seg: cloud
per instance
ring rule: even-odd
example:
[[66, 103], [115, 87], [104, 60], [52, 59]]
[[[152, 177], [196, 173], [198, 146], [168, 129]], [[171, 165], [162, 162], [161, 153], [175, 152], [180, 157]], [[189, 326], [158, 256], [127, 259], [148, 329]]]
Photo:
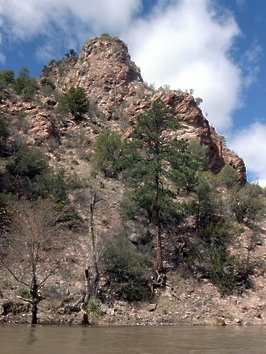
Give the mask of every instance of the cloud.
[[91, 0], [28, 0], [24, 1], [18, 0], [0, 0], [0, 25], [1, 33], [6, 40], [11, 41], [27, 41], [41, 35], [49, 41], [57, 41], [59, 36], [61, 37], [61, 42], [77, 42], [81, 39], [88, 39], [91, 35], [105, 32], [116, 33], [125, 30], [136, 13], [141, 10], [141, 0], [99, 0], [95, 1]]
[[145, 80], [158, 86], [169, 84], [172, 89], [194, 89], [195, 95], [202, 97], [203, 101], [202, 107], [203, 111], [208, 113], [208, 120], [219, 130], [225, 131], [231, 127], [231, 113], [240, 106], [241, 78], [241, 69], [236, 66], [230, 58], [230, 51], [236, 38], [240, 34], [240, 30], [231, 14], [216, 7], [217, 2], [207, 0], [203, 1], [183, 0], [181, 1], [161, 1], [149, 17], [136, 20], [134, 24], [129, 28], [128, 33], [124, 36], [129, 46], [133, 58], [142, 71]]
[[252, 124], [248, 127], [238, 132], [229, 139], [228, 143], [230, 148], [237, 152], [243, 158], [245, 162], [248, 167], [248, 171], [259, 184], [266, 186], [266, 161], [265, 157], [266, 145], [266, 124], [257, 122]]
[[236, 0], [236, 3], [240, 10], [245, 10], [247, 5], [247, 0]]
[[258, 75], [260, 71], [260, 65], [259, 65], [261, 58], [263, 54], [263, 50], [261, 46], [259, 45], [257, 41], [254, 41], [251, 45], [249, 49], [244, 52], [241, 58], [240, 65], [242, 69], [243, 75], [243, 86], [248, 87], [255, 83], [257, 80]]
[[37, 39], [39, 43], [36, 54], [39, 60], [46, 63], [50, 59], [65, 54], [61, 51], [73, 48], [77, 50], [88, 38], [105, 32], [122, 37], [129, 46], [132, 57], [141, 69], [144, 80], [159, 86], [169, 84], [172, 89], [194, 89], [195, 95], [203, 98], [202, 111], [208, 114], [208, 118], [218, 131], [224, 134], [232, 125], [232, 113], [242, 104], [241, 99], [242, 91], [244, 87], [253, 83], [258, 72], [258, 64], [255, 60], [252, 49], [259, 53], [259, 47], [256, 43], [243, 57], [243, 65], [236, 65], [231, 58], [231, 51], [237, 38], [240, 34], [240, 29], [231, 13], [221, 6], [219, 0], [161, 0], [153, 1], [153, 6], [148, 14], [141, 11], [146, 4], [146, 0], [29, 0], [25, 1], [17, 0], [0, 0], [0, 35], [2, 34], [4, 42], [28, 41]]

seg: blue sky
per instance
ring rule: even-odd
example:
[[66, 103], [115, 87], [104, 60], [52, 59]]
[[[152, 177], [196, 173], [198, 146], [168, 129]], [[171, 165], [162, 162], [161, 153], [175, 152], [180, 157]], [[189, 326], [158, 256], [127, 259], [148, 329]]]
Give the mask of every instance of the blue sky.
[[173, 89], [194, 89], [194, 96], [203, 97], [202, 109], [210, 122], [220, 134], [225, 136], [229, 146], [245, 160], [250, 181], [258, 180], [261, 185], [266, 185], [266, 119], [265, 105], [266, 83], [265, 53], [266, 49], [266, 2], [262, 0], [86, 0], [0, 0], [0, 70], [12, 69], [16, 72], [23, 66], [28, 67], [32, 75], [38, 77], [43, 66], [54, 58], [59, 59], [72, 47], [78, 52], [86, 40], [105, 32], [119, 36], [127, 43], [132, 58], [140, 68], [144, 80], [157, 86], [168, 84]]

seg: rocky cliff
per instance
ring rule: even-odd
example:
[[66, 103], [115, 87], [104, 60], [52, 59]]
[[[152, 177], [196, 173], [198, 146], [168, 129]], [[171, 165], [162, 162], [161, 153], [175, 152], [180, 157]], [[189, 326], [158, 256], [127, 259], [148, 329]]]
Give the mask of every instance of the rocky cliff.
[[[224, 147], [221, 139], [207, 120], [191, 95], [185, 92], [164, 89], [154, 90], [144, 83], [139, 69], [131, 60], [126, 45], [119, 39], [104, 35], [99, 38], [92, 39], [85, 44], [79, 55], [70, 56], [61, 61], [53, 61], [43, 70], [36, 95], [32, 100], [24, 100], [11, 89], [0, 100], [0, 111], [10, 129], [9, 144], [17, 147], [22, 142], [39, 148], [48, 157], [49, 163], [56, 171], [63, 169], [66, 177], [76, 177], [69, 182], [76, 185], [69, 191], [68, 203], [74, 206], [82, 221], [82, 225], [67, 231], [68, 237], [52, 257], [60, 256], [63, 260], [63, 266], [46, 282], [43, 293], [48, 298], [40, 303], [40, 318], [46, 323], [81, 323], [82, 312], [74, 306], [84, 289], [84, 272], [88, 256], [86, 245], [90, 226], [88, 208], [92, 190], [99, 192], [101, 198], [94, 213], [95, 228], [100, 248], [108, 245], [107, 241], [120, 235], [127, 236], [134, 245], [147, 231], [142, 224], [122, 223], [119, 213], [119, 204], [123, 198], [124, 186], [121, 179], [106, 178], [95, 170], [91, 162], [91, 154], [94, 150], [94, 140], [106, 128], [114, 129], [123, 136], [127, 136], [135, 123], [136, 117], [150, 107], [153, 101], [160, 99], [166, 103], [173, 114], [182, 122], [182, 129], [171, 134], [190, 140], [196, 139], [206, 146], [209, 168], [217, 174], [227, 163], [235, 168], [242, 183], [246, 181], [245, 165], [242, 159]], [[208, 278], [204, 278], [199, 270], [186, 273], [182, 266], [182, 257], [186, 255], [187, 240], [197, 240], [193, 221], [189, 217], [176, 232], [163, 235], [164, 254], [167, 271], [167, 283], [165, 288], [158, 289], [154, 297], [146, 302], [131, 303], [111, 297], [102, 307], [103, 316], [99, 323], [106, 324], [168, 324], [189, 323], [199, 324], [206, 323], [205, 319], [222, 324], [266, 324], [265, 299], [265, 267], [263, 262], [265, 258], [265, 221], [258, 230], [261, 239], [251, 238], [255, 229], [250, 229], [245, 225], [237, 225], [245, 231], [244, 236], [235, 243], [231, 251], [245, 256], [251, 246], [249, 260], [255, 264], [251, 278], [252, 287], [242, 295], [222, 296]], [[6, 272], [0, 272], [0, 322], [30, 322], [28, 308], [17, 296], [24, 289]], [[90, 102], [90, 110], [80, 121], [76, 121], [71, 114], [60, 115], [56, 109], [60, 94], [67, 91], [72, 87], [83, 87]], [[14, 149], [9, 151], [9, 156], [0, 156], [0, 177], [4, 175], [7, 162], [12, 159]], [[48, 79], [56, 87], [52, 90], [42, 87], [42, 79]], [[44, 262], [47, 269], [51, 260], [47, 255]], [[176, 252], [180, 253], [180, 264], [176, 260]], [[253, 240], [249, 246], [249, 239]]]
[[94, 102], [101, 110], [106, 120], [113, 122], [112, 127], [120, 131], [133, 124], [136, 117], [151, 105], [154, 100], [160, 99], [168, 105], [184, 127], [180, 136], [189, 140], [197, 139], [203, 144], [207, 146], [207, 152], [209, 159], [209, 168], [217, 174], [225, 164], [229, 164], [236, 169], [240, 181], [245, 182], [246, 178], [245, 164], [242, 159], [223, 147], [219, 136], [203, 115], [192, 96], [184, 92], [168, 90], [152, 90], [144, 83], [140, 73], [140, 69], [131, 61], [126, 44], [119, 39], [104, 35], [100, 37], [89, 40], [84, 46], [77, 58], [66, 58], [62, 64], [53, 63], [43, 75], [54, 81], [60, 90], [65, 91], [72, 87], [80, 87], [84, 88], [90, 100]]

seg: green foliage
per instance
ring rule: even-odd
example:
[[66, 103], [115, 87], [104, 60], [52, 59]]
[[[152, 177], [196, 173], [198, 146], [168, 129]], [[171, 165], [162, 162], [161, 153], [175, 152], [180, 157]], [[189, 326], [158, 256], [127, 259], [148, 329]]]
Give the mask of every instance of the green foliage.
[[14, 82], [13, 87], [14, 85], [14, 89], [17, 94], [22, 96], [24, 100], [28, 101], [32, 99], [36, 90], [38, 89], [38, 84], [36, 80], [36, 79], [29, 77], [29, 70], [24, 67], [20, 69], [18, 76]]
[[6, 124], [5, 120], [0, 116], [0, 146], [5, 142], [9, 135], [9, 131]]
[[92, 159], [95, 167], [104, 173], [105, 177], [117, 177], [118, 173], [121, 171], [120, 164], [119, 160], [121, 157], [123, 146], [120, 136], [116, 133], [109, 130], [105, 130], [101, 135], [99, 135], [96, 141], [95, 152]]
[[116, 297], [128, 301], [141, 300], [147, 295], [148, 291], [148, 287], [147, 287], [150, 262], [146, 256], [138, 251], [136, 247], [131, 244], [128, 240], [121, 238], [116, 240], [117, 244], [110, 247], [104, 258], [104, 265], [103, 263], [104, 272], [110, 283], [110, 289], [112, 294]]
[[205, 263], [206, 268], [205, 272], [209, 273], [210, 281], [223, 293], [228, 293], [235, 289], [239, 284], [239, 265], [236, 257], [229, 255], [228, 246], [234, 242], [237, 234], [237, 230], [235, 230], [230, 222], [222, 220], [220, 221], [211, 223], [201, 230], [200, 235], [201, 240], [200, 243], [199, 248], [202, 252], [198, 254], [200, 263]]
[[143, 215], [152, 223], [163, 222], [167, 222], [174, 218], [176, 222], [179, 218], [178, 205], [175, 201], [177, 187], [183, 186], [184, 170], [189, 154], [187, 150], [187, 146], [185, 142], [175, 140], [167, 141], [164, 137], [162, 133], [169, 129], [179, 129], [180, 125], [175, 117], [171, 115], [161, 101], [155, 101], [149, 111], [137, 118], [137, 122], [132, 135], [132, 143], [127, 145], [124, 156], [124, 165], [125, 169], [123, 175], [130, 187], [133, 187], [130, 198], [136, 205], [135, 212], [139, 211]]
[[85, 303], [83, 307], [83, 308], [86, 313], [90, 316], [94, 318], [100, 317], [102, 314], [101, 308], [101, 304], [100, 300], [93, 298], [91, 298], [86, 305]]
[[53, 90], [55, 89], [55, 85], [50, 79], [46, 78], [42, 78], [40, 82], [42, 86], [48, 86]]
[[195, 215], [196, 221], [196, 228], [199, 230], [206, 227], [209, 223], [216, 219], [217, 214], [220, 214], [222, 207], [222, 200], [217, 190], [217, 186], [216, 177], [209, 171], [199, 173], [197, 183], [195, 187], [195, 193], [188, 205], [188, 209], [192, 215]]
[[190, 173], [196, 166], [188, 149], [187, 143], [183, 140], [172, 139], [164, 137], [168, 132], [179, 129], [181, 127], [176, 117], [172, 115], [164, 104], [160, 100], [156, 100], [146, 113], [139, 116], [131, 137], [132, 141], [127, 144], [123, 153], [122, 164], [124, 169], [123, 176], [130, 188], [129, 199], [130, 204], [126, 209], [126, 215], [138, 218], [143, 222], [145, 221], [154, 226], [156, 230], [157, 244], [157, 270], [162, 271], [162, 259], [161, 236], [163, 227], [172, 226], [176, 226], [181, 220], [184, 213], [183, 204], [177, 201], [177, 196], [180, 188], [186, 188], [193, 182], [188, 180], [188, 175], [192, 176], [196, 172]]
[[197, 97], [194, 99], [197, 106], [200, 106], [203, 101], [203, 99], [199, 97]]
[[68, 92], [61, 96], [61, 97], [59, 101], [58, 108], [59, 112], [64, 113], [71, 113], [74, 117], [75, 119], [79, 119], [82, 115], [88, 112], [89, 106], [89, 105], [84, 88], [78, 87], [76, 88], [72, 87]]
[[19, 296], [25, 299], [30, 299], [31, 297], [31, 295], [28, 289], [26, 288], [20, 288], [20, 290], [19, 288], [17, 292], [18, 296]]
[[243, 187], [239, 188], [235, 188], [231, 190], [230, 200], [231, 208], [235, 215], [238, 222], [242, 223], [243, 222], [250, 223], [261, 219], [261, 217], [265, 216], [265, 209], [266, 205], [265, 201], [265, 197], [263, 194], [263, 189], [259, 185], [255, 184], [246, 183]]
[[74, 49], [70, 49], [65, 55], [67, 58], [72, 57], [76, 57], [77, 55], [77, 54]]
[[[187, 151], [184, 151], [183, 156], [183, 162], [182, 169], [179, 173], [179, 186], [185, 188], [189, 192], [194, 191], [197, 184], [199, 176], [201, 172], [208, 170], [208, 166], [206, 153], [206, 149], [200, 143], [196, 141], [191, 141], [187, 146]], [[178, 165], [174, 168], [178, 169]], [[179, 162], [177, 160], [177, 165]]]
[[29, 177], [27, 178], [32, 179], [46, 171], [48, 167], [44, 155], [40, 151], [35, 149], [31, 149], [23, 145], [14, 155], [13, 160], [8, 163], [6, 167], [9, 174], [15, 177], [18, 176]]
[[228, 189], [230, 189], [239, 185], [239, 181], [238, 179], [236, 170], [231, 166], [229, 165], [225, 165], [221, 172], [218, 174], [217, 179], [219, 185], [224, 186]]
[[6, 167], [8, 173], [6, 177], [10, 179], [9, 187], [9, 191], [17, 194], [26, 196], [29, 198], [33, 198], [53, 196], [58, 201], [66, 200], [69, 187], [65, 179], [64, 172], [60, 170], [57, 174], [52, 172], [47, 163], [45, 156], [38, 150], [22, 146], [18, 150], [14, 155], [11, 161], [9, 161]]
[[0, 86], [1, 88], [5, 88], [9, 85], [14, 83], [14, 72], [11, 70], [3, 70], [5, 71], [0, 71]]

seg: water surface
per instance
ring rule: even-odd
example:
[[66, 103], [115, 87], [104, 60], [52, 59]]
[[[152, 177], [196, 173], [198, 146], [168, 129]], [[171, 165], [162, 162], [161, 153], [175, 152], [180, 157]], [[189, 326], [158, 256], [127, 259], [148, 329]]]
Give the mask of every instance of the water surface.
[[192, 327], [187, 326], [177, 327], [93, 327], [41, 326], [39, 325], [34, 327], [28, 326], [0, 326], [0, 354], [7, 354], [121, 354], [184, 354], [188, 353], [195, 354], [204, 353], [216, 354], [220, 353], [241, 354], [249, 354], [266, 353], [266, 327]]

